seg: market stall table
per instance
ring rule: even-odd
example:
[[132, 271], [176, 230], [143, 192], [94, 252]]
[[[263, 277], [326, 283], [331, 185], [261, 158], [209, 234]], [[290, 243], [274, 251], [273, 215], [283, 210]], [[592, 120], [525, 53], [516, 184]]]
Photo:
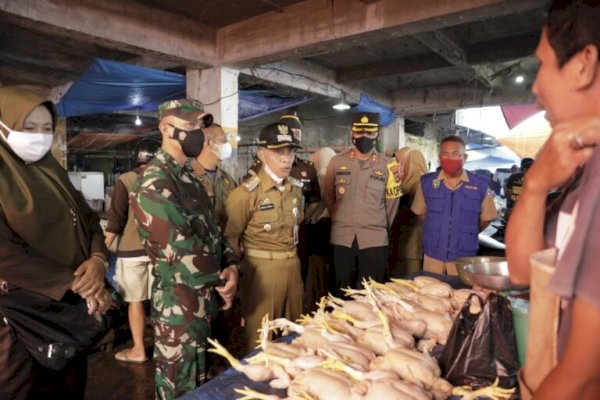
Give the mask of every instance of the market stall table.
[[[243, 396], [234, 391], [234, 389], [241, 389], [246, 386], [261, 393], [277, 395], [282, 398], [286, 398], [286, 390], [279, 390], [271, 388], [267, 382], [254, 382], [241, 373], [229, 367], [225, 372], [193, 391], [179, 398], [183, 400], [233, 400]], [[423, 271], [419, 271], [408, 276], [407, 279], [412, 279], [417, 276], [429, 276], [440, 280], [447, 283], [455, 289], [464, 288], [468, 288], [455, 276], [442, 275]], [[298, 335], [292, 334], [279, 339], [289, 343]], [[253, 352], [249, 355], [253, 355], [257, 352]]]

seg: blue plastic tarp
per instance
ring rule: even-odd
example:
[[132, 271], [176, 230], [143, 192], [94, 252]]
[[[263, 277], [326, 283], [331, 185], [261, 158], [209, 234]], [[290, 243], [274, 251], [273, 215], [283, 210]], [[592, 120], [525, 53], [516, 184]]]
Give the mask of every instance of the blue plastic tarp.
[[380, 125], [385, 127], [391, 124], [397, 117], [392, 108], [383, 105], [377, 102], [369, 96], [361, 93], [359, 104], [353, 108], [353, 111], [358, 112], [369, 112], [378, 113], [380, 116]]
[[243, 122], [289, 108], [311, 100], [315, 97], [308, 96], [288, 97], [278, 95], [270, 91], [260, 90], [242, 90], [239, 94], [238, 120]]
[[[96, 59], [94, 63], [75, 81], [57, 105], [58, 114], [63, 117], [111, 113], [116, 111], [133, 109], [151, 111], [156, 110], [159, 104], [168, 100], [186, 97], [186, 77], [180, 74], [108, 60]], [[269, 91], [239, 91], [239, 118], [241, 122], [289, 108], [313, 99], [309, 96], [289, 97], [281, 96]]]
[[163, 101], [184, 97], [186, 92], [186, 80], [184, 75], [119, 62], [98, 59], [75, 81], [57, 105], [58, 114], [63, 117], [109, 113], [126, 109], [155, 110]]

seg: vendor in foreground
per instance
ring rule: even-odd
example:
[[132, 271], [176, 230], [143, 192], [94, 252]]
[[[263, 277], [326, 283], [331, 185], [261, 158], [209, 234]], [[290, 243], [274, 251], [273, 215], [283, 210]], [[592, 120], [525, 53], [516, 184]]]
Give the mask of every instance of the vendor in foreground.
[[493, 219], [498, 217], [488, 179], [463, 169], [467, 158], [465, 142], [458, 136], [448, 136], [441, 140], [439, 158], [441, 171], [423, 175], [411, 207], [413, 212], [424, 220], [423, 243], [423, 270], [431, 272], [452, 275], [457, 275], [455, 260], [462, 257], [476, 256], [479, 246], [478, 233], [487, 227]]
[[[555, 1], [550, 8], [536, 52], [540, 67], [532, 90], [552, 127], [553, 131], [527, 174], [523, 189], [509, 222], [506, 235], [507, 254], [511, 279], [516, 284], [531, 284], [531, 318], [538, 318], [542, 312], [543, 328], [531, 327], [526, 365], [520, 375], [521, 393], [524, 399], [600, 399], [600, 339], [600, 271], [597, 261], [600, 255], [600, 150], [595, 145], [600, 138], [600, 33], [596, 27], [600, 18], [600, 3], [596, 0], [564, 1]], [[530, 255], [548, 248], [556, 248], [555, 268], [542, 268], [537, 264], [530, 265]], [[548, 192], [560, 186], [562, 193], [547, 210], [545, 204]], [[537, 284], [545, 279], [550, 282], [546, 285]]]

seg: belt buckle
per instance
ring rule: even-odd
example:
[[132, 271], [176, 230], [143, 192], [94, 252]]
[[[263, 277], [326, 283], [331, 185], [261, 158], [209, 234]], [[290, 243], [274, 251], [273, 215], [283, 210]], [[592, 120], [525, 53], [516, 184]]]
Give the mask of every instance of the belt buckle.
[[292, 249], [291, 251], [287, 251], [287, 258], [294, 258], [295, 254], [295, 253]]

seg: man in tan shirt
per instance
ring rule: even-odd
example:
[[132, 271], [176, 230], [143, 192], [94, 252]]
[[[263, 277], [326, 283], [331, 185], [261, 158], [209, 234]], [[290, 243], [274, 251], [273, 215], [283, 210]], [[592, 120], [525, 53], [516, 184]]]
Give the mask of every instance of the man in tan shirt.
[[489, 182], [483, 177], [464, 170], [463, 165], [467, 158], [465, 142], [459, 136], [448, 136], [441, 141], [439, 158], [442, 171], [422, 175], [411, 209], [424, 220], [423, 245], [425, 271], [457, 275], [454, 260], [461, 257], [475, 256], [478, 250], [478, 233], [487, 227], [491, 221], [498, 217], [493, 198], [493, 193], [489, 188]]
[[370, 277], [378, 281], [383, 281], [388, 261], [388, 232], [396, 213], [401, 195], [399, 170], [396, 160], [389, 161], [373, 148], [379, 134], [379, 115], [372, 113], [359, 113], [355, 115], [351, 133], [354, 147], [334, 157], [329, 164], [323, 183], [323, 198], [332, 218], [331, 239], [336, 280], [337, 294], [341, 295], [341, 289], [348, 287], [360, 287], [362, 279]]
[[201, 153], [193, 160], [191, 164], [196, 175], [204, 187], [215, 211], [217, 222], [222, 230], [225, 228], [227, 220], [225, 209], [225, 201], [229, 194], [234, 190], [237, 185], [235, 180], [220, 167], [219, 163], [230, 157], [232, 153], [232, 148], [223, 129], [219, 124], [213, 123], [211, 126], [204, 129], [205, 137], [205, 143]]
[[245, 318], [245, 337], [248, 351], [253, 349], [258, 338], [257, 330], [265, 313], [272, 319], [283, 317], [294, 320], [301, 316], [303, 302], [303, 286], [300, 271], [300, 262], [296, 252], [299, 225], [303, 219], [303, 198], [300, 181], [289, 177], [295, 154], [295, 148], [300, 147], [287, 124], [279, 122], [267, 126], [260, 132], [257, 154], [262, 162], [262, 166], [257, 174], [248, 178], [228, 196], [226, 203], [226, 211], [228, 218], [225, 235], [236, 252], [245, 256], [240, 284], [243, 313]]

